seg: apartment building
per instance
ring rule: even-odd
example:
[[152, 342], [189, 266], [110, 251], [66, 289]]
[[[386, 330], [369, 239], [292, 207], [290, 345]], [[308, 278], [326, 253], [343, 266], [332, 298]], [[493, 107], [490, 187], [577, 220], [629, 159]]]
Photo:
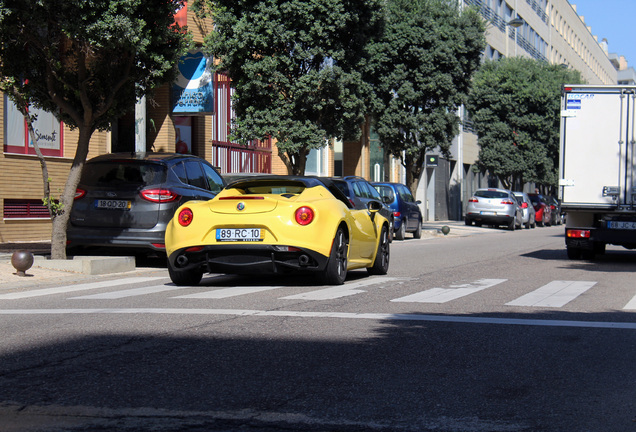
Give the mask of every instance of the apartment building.
[[[584, 18], [577, 14], [575, 5], [565, 0], [463, 0], [463, 7], [476, 7], [487, 22], [486, 33], [487, 45], [483, 53], [484, 60], [496, 60], [503, 57], [523, 56], [562, 65], [579, 71], [584, 79], [591, 84], [616, 84], [619, 73], [608, 52], [607, 42], [593, 34], [592, 29]], [[430, 220], [461, 220], [465, 209], [465, 201], [476, 188], [488, 186], [488, 180], [471, 169], [478, 157], [479, 148], [476, 135], [472, 132], [470, 119], [462, 107], [459, 114], [462, 119], [461, 132], [453, 142], [451, 160], [441, 159], [437, 168], [427, 168], [427, 175], [423, 177], [417, 195], [424, 204], [424, 210]], [[591, 23], [594, 17], [588, 17]]]

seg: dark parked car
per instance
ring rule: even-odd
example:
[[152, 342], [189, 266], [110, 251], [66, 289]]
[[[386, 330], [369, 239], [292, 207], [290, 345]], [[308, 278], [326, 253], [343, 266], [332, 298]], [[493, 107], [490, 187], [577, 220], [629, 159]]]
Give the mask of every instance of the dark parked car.
[[178, 207], [187, 201], [212, 199], [225, 186], [225, 182], [212, 165], [203, 159], [192, 155], [165, 153], [115, 153], [96, 157], [86, 162], [71, 212], [67, 235], [67, 250], [72, 254], [90, 248], [125, 248], [126, 253], [135, 254], [154, 252], [165, 252], [164, 236], [166, 227]]
[[552, 211], [550, 203], [547, 198], [541, 194], [535, 193], [528, 195], [535, 209], [535, 213], [536, 221], [537, 225], [542, 226], [550, 226], [552, 223]]
[[561, 210], [561, 205], [559, 201], [556, 197], [550, 196], [546, 197], [550, 205], [551, 211], [551, 225], [560, 225], [563, 221], [564, 215]]
[[334, 183], [348, 198], [356, 209], [360, 209], [367, 208], [369, 202], [373, 200], [382, 203], [382, 208], [380, 212], [390, 223], [391, 227], [390, 234], [390, 239], [392, 242], [393, 236], [394, 217], [392, 210], [383, 202], [382, 198], [376, 189], [367, 181], [364, 178], [356, 176], [348, 176], [341, 178], [332, 178]]
[[385, 204], [392, 210], [394, 218], [394, 235], [397, 240], [403, 240], [407, 232], [412, 233], [414, 238], [421, 238], [422, 230], [422, 215], [419, 205], [422, 201], [416, 201], [406, 185], [398, 183], [378, 182], [380, 183], [371, 183], [380, 194]]

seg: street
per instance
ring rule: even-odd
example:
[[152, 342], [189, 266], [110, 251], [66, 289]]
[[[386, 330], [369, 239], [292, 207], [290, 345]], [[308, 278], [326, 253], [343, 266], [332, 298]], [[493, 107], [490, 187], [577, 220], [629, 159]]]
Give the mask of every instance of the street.
[[365, 271], [351, 271], [344, 286], [321, 286], [310, 277], [205, 275], [199, 287], [176, 287], [169, 280], [167, 270], [72, 283], [51, 283], [45, 287], [17, 288], [0, 291], [0, 431], [409, 431], [547, 431], [636, 431], [636, 284], [633, 279], [636, 252], [613, 247], [595, 261], [569, 261], [565, 252], [562, 225], [511, 232], [497, 229], [470, 227], [465, 236], [441, 236], [392, 242], [389, 274], [369, 277]]

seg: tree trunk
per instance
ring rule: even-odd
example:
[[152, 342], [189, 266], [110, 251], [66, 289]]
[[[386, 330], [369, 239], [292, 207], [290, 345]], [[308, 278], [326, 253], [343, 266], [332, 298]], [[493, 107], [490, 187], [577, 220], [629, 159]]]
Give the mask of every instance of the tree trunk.
[[61, 199], [62, 208], [60, 214], [53, 219], [51, 245], [51, 259], [66, 259], [66, 244], [67, 236], [66, 231], [75, 194], [88, 153], [90, 139], [92, 134], [93, 130], [90, 126], [83, 125], [79, 127], [79, 136], [77, 149], [75, 155], [65, 186]]
[[421, 177], [425, 169], [424, 161], [425, 162], [426, 149], [424, 149], [415, 157], [407, 157], [404, 165], [406, 169], [406, 185], [409, 189], [414, 197], [416, 197], [416, 193], [418, 188]]

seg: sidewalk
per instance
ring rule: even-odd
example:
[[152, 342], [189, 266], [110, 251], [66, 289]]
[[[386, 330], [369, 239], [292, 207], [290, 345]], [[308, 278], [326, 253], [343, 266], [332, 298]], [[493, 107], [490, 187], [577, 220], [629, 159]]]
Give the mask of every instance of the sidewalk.
[[[166, 269], [159, 266], [151, 267], [136, 267], [135, 257], [109, 257], [105, 256], [87, 257], [75, 257], [75, 259], [61, 260], [50, 260], [50, 242], [26, 242], [22, 243], [0, 243], [0, 292], [14, 289], [46, 287], [63, 283], [69, 284], [83, 282], [94, 282], [103, 277], [111, 277], [119, 275], [132, 275], [152, 273], [161, 273], [167, 275]], [[25, 272], [25, 276], [19, 276], [11, 262], [12, 256], [15, 251], [26, 251], [34, 254], [34, 262], [32, 267]]]

